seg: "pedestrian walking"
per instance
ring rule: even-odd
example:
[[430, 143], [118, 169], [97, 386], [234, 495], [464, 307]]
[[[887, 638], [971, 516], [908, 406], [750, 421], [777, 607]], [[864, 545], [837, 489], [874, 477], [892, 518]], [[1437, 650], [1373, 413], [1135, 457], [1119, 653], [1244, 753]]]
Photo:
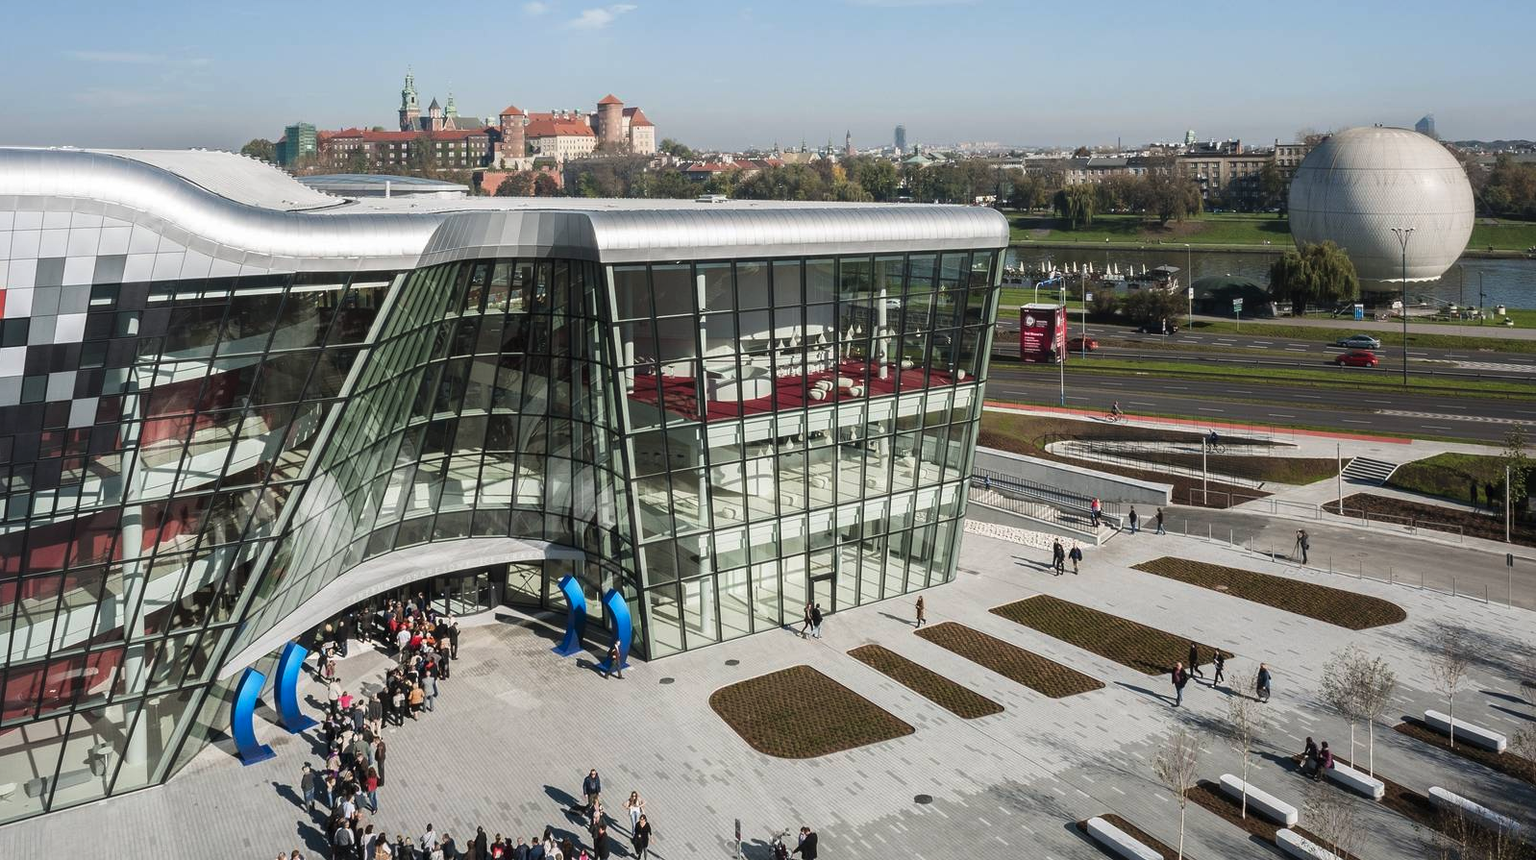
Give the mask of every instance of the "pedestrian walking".
[[821, 629], [823, 620], [823, 614], [821, 608], [819, 604], [813, 604], [811, 614], [813, 624], [812, 631], [814, 638], [822, 639], [822, 633]]
[[652, 827], [646, 816], [642, 813], [639, 817], [632, 831], [633, 839], [633, 847], [637, 860], [645, 860], [648, 856], [649, 845], [653, 835]]
[[1201, 669], [1201, 664], [1198, 645], [1192, 640], [1189, 644], [1189, 669], [1194, 677], [1203, 678], [1203, 673]]
[[803, 826], [800, 831], [798, 846], [790, 853], [799, 855], [806, 860], [816, 860], [818, 853], [818, 835], [808, 827]]
[[1054, 575], [1059, 576], [1063, 574], [1064, 570], [1065, 551], [1059, 539], [1053, 540], [1052, 555], [1052, 560], [1051, 564]]
[[377, 814], [379, 810], [378, 794], [379, 778], [375, 768], [369, 768], [366, 776], [364, 780], [363, 787], [367, 795], [370, 808], [372, 813]]
[[1166, 534], [1164, 526], [1164, 508], [1158, 507], [1155, 516], [1155, 523], [1156, 525], [1155, 534], [1160, 535], [1164, 535]]
[[803, 622], [800, 634], [802, 639], [807, 638], [813, 624], [812, 615], [812, 605], [809, 601], [804, 607], [803, 616]]
[[1292, 558], [1300, 557], [1302, 564], [1306, 564], [1308, 560], [1309, 540], [1307, 533], [1304, 529], [1298, 529], [1293, 547]]
[[1100, 499], [1095, 496], [1090, 500], [1090, 509], [1091, 525], [1096, 528], [1099, 527], [1102, 510], [1102, 505]]
[[586, 800], [586, 809], [590, 812], [595, 808], [600, 798], [601, 788], [601, 781], [597, 771], [594, 767], [582, 782], [582, 790]]
[[605, 677], [610, 673], [618, 679], [622, 680], [622, 663], [620, 647], [617, 640], [611, 644], [608, 654], [610, 669], [609, 673], [605, 673]]
[[637, 825], [639, 820], [642, 816], [645, 803], [636, 790], [632, 791], [630, 795], [622, 805], [628, 814], [631, 822], [631, 833]]
[[1220, 649], [1216, 649], [1214, 657], [1214, 671], [1211, 683], [1213, 688], [1224, 680], [1224, 672], [1225, 658], [1224, 654]]
[[1079, 573], [1079, 565], [1083, 558], [1083, 552], [1079, 544], [1074, 542], [1073, 546], [1069, 553], [1069, 557], [1072, 563], [1074, 576]]
[[302, 766], [300, 784], [303, 801], [308, 812], [313, 812], [314, 801], [316, 792], [316, 776], [310, 765], [306, 763]]
[[1134, 506], [1131, 506], [1129, 511], [1128, 520], [1130, 533], [1134, 535], [1138, 532], [1139, 518]]
[[1182, 663], [1176, 663], [1171, 675], [1171, 681], [1175, 690], [1175, 700], [1172, 706], [1177, 707], [1181, 706], [1184, 687], [1188, 683], [1189, 676]]
[[916, 600], [915, 608], [916, 622], [916, 627], [920, 628], [925, 622], [925, 604], [923, 595], [919, 595]]
[[1258, 701], [1267, 703], [1270, 699], [1271, 691], [1271, 674], [1265, 663], [1261, 663], [1256, 676], [1256, 697]]
[[1478, 498], [1478, 483], [1474, 478], [1469, 481], [1469, 495], [1474, 513], [1480, 509]]
[[386, 745], [385, 741], [382, 737], [378, 737], [374, 749], [374, 759], [379, 778], [379, 783], [381, 786], [385, 784], [385, 771]]

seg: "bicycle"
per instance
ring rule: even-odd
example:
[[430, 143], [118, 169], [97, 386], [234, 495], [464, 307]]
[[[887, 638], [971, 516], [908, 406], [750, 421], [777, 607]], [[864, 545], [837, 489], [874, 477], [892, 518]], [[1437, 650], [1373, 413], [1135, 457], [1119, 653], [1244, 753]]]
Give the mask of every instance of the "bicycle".
[[770, 846], [772, 860], [789, 860], [790, 856], [790, 850], [787, 843], [791, 832], [788, 828], [771, 837]]
[[1109, 423], [1117, 423], [1124, 420], [1124, 413], [1109, 412], [1103, 416], [1103, 420]]
[[1215, 455], [1219, 455], [1227, 453], [1227, 446], [1220, 443], [1207, 443], [1207, 453]]

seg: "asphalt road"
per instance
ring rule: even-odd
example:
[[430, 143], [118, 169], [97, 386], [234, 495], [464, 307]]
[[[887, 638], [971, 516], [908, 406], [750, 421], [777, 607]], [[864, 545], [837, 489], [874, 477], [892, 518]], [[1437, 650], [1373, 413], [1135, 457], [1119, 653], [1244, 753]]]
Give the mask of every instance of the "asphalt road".
[[[1381, 432], [1498, 443], [1516, 423], [1536, 430], [1536, 398], [1451, 397], [1377, 389], [1362, 390], [1227, 379], [1162, 378], [1154, 375], [1132, 376], [1075, 371], [1069, 362], [1066, 373], [1066, 406], [1106, 412], [1116, 400], [1126, 413], [1182, 416], [1218, 422], [1321, 427], [1359, 433]], [[985, 390], [988, 398], [1057, 405], [1060, 397], [1059, 377], [1054, 366], [1025, 369], [993, 367]]]
[[[1100, 350], [1087, 354], [1090, 361], [1097, 357], [1122, 358], [1149, 355], [1161, 360], [1207, 361], [1216, 360], [1261, 366], [1265, 364], [1335, 370], [1341, 374], [1401, 372], [1401, 349], [1388, 346], [1375, 351], [1382, 362], [1376, 369], [1335, 367], [1333, 358], [1346, 350], [1329, 343], [1275, 338], [1261, 333], [1252, 335], [1194, 332], [1185, 330], [1167, 336], [1142, 334], [1127, 326], [1091, 325], [1089, 335], [1102, 343]], [[1536, 355], [1409, 347], [1410, 371], [1536, 382]], [[995, 349], [1000, 356], [1017, 356], [1018, 321], [999, 320]], [[1070, 331], [1075, 336], [1081, 329], [1074, 323]]]

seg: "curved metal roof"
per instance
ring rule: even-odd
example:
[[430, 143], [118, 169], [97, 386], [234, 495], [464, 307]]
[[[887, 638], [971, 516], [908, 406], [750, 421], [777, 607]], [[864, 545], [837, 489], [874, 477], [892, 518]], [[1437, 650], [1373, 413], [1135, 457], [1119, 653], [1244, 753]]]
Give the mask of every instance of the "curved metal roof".
[[[148, 220], [214, 259], [237, 260], [248, 270], [287, 271], [404, 267], [473, 255], [556, 254], [611, 262], [1005, 247], [1010, 235], [1003, 215], [986, 208], [916, 204], [854, 204], [754, 201], [704, 203], [688, 200], [588, 200], [576, 198], [363, 199], [341, 200], [312, 191], [285, 174], [238, 155], [208, 152], [176, 153], [0, 148], [0, 209], [79, 209], [86, 205], [134, 213], [136, 224]], [[302, 208], [318, 197], [329, 206]]]

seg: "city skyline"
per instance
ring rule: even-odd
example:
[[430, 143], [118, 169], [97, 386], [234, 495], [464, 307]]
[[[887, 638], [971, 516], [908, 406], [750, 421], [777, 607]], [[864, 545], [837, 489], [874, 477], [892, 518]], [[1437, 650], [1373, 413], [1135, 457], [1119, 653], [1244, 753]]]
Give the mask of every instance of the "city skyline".
[[[893, 125], [904, 124], [911, 144], [990, 140], [1013, 146], [1091, 145], [1179, 139], [1190, 128], [1202, 139], [1291, 140], [1300, 128], [1328, 129], [1377, 123], [1407, 127], [1431, 112], [1446, 139], [1536, 137], [1536, 101], [1518, 90], [1521, 23], [1536, 23], [1536, 11], [1501, 3], [1506, 27], [1479, 33], [1455, 11], [1423, 3], [1340, 8], [1304, 0], [1278, 21], [1257, 10], [1197, 5], [1172, 18], [1121, 2], [1086, 10], [1024, 10], [988, 0], [854, 0], [831, 4], [792, 3], [768, 13], [745, 5], [726, 13], [703, 3], [526, 2], [453, 19], [414, 20], [404, 4], [387, 3], [366, 19], [331, 8], [287, 6], [207, 11], [173, 0], [156, 8], [164, 24], [143, 28], [143, 12], [105, 4], [14, 9], [7, 53], [33, 72], [27, 123], [12, 126], [6, 144], [235, 148], [254, 136], [275, 139], [286, 125], [303, 120], [324, 127], [394, 125], [389, 109], [407, 66], [415, 71], [424, 101], [454, 94], [462, 114], [486, 117], [510, 102], [534, 110], [586, 105], [594, 92], [622, 90], [626, 100], [665, 122], [667, 136], [704, 149], [840, 144], [847, 130], [858, 148], [890, 145]], [[1321, 64], [1237, 67], [1220, 58], [1260, 31], [1292, 56], [1330, 58]], [[518, 35], [502, 52], [460, 49], [491, 24]], [[935, 62], [893, 75], [892, 57], [926, 55]], [[1071, 63], [1036, 61], [1074, 41], [1081, 45]], [[1476, 79], [1457, 57], [1479, 56]], [[1167, 85], [1146, 87], [1149, 69]], [[1195, 52], [1162, 49], [1193, 42]], [[813, 12], [822, 24], [803, 26]]]

